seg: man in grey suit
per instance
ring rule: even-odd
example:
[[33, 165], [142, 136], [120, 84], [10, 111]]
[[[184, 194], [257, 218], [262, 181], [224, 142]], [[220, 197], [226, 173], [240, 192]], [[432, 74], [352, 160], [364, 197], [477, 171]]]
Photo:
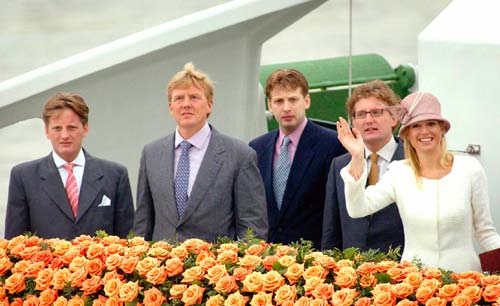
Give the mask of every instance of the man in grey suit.
[[[345, 203], [344, 184], [343, 180], [340, 176], [340, 170], [348, 164], [351, 159], [350, 155], [347, 153], [332, 160], [327, 182], [323, 224], [322, 248], [326, 249], [356, 247], [362, 250], [375, 249], [385, 252], [391, 247], [404, 246], [404, 236], [402, 223], [396, 205], [390, 205], [386, 208], [370, 216], [355, 219], [350, 217], [347, 212]], [[361, 133], [365, 146], [365, 155], [370, 173], [367, 184], [374, 184], [385, 172], [390, 162], [404, 158], [404, 153], [402, 141], [394, 137], [393, 133], [397, 127], [398, 121], [397, 113], [400, 99], [389, 87], [379, 80], [375, 80], [361, 85], [354, 89], [346, 104], [348, 115], [354, 127]]]
[[170, 113], [176, 121], [177, 127], [174, 133], [146, 145], [143, 150], [141, 158], [137, 191], [137, 207], [134, 226], [134, 232], [148, 240], [158, 241], [162, 239], [182, 241], [189, 238], [198, 238], [213, 242], [220, 236], [225, 236], [235, 239], [245, 237], [247, 229], [252, 229], [256, 237], [267, 239], [268, 227], [264, 186], [257, 167], [257, 160], [255, 152], [243, 142], [224, 135], [207, 123], [207, 119], [212, 110], [214, 85], [208, 76], [189, 63], [169, 81], [167, 89]]
[[11, 171], [4, 236], [8, 239], [29, 231], [43, 238], [56, 238], [71, 239], [83, 234], [94, 235], [97, 230], [105, 230], [108, 234], [126, 237], [132, 227], [134, 210], [130, 185], [126, 168], [118, 164], [93, 157], [82, 149], [82, 142], [88, 132], [88, 115], [89, 109], [82, 97], [75, 94], [57, 93], [44, 105], [43, 116], [46, 137], [51, 141], [53, 152], [45, 157], [15, 166]]

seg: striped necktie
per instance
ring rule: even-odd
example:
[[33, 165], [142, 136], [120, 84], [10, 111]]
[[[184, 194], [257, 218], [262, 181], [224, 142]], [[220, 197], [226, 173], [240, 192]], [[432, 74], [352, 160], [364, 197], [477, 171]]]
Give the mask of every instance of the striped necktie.
[[62, 166], [67, 170], [68, 174], [68, 175], [66, 183], [66, 190], [68, 198], [73, 214], [74, 217], [76, 218], [78, 210], [78, 187], [76, 178], [73, 172], [74, 164], [70, 163], [67, 163]]
[[288, 146], [290, 143], [290, 138], [287, 136], [285, 136], [282, 144], [280, 149], [280, 153], [277, 160], [273, 178], [274, 193], [278, 209], [281, 209], [283, 199], [290, 170], [291, 166], [291, 162], [290, 157], [288, 150]]

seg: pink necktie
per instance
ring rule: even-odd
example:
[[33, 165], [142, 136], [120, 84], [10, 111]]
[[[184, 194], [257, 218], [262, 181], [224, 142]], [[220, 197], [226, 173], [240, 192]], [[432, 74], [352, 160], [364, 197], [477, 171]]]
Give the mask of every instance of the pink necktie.
[[68, 172], [68, 177], [66, 183], [66, 190], [68, 198], [74, 217], [76, 217], [78, 209], [78, 187], [77, 183], [76, 178], [73, 173], [73, 170], [74, 164], [68, 163], [63, 165], [63, 166]]

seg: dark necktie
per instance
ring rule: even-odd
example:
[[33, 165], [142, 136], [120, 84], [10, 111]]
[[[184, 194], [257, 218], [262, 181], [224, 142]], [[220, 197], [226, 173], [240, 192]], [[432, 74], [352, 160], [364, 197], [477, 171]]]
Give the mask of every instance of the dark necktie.
[[281, 209], [282, 202], [288, 178], [291, 166], [291, 162], [288, 150], [288, 145], [290, 144], [290, 140], [288, 136], [285, 136], [282, 143], [279, 154], [274, 173], [273, 181], [274, 191], [276, 201], [278, 209]]
[[189, 150], [192, 146], [192, 144], [186, 141], [182, 141], [179, 145], [181, 149], [181, 153], [178, 164], [175, 179], [175, 194], [176, 202], [179, 216], [179, 220], [182, 216], [187, 206], [188, 196], [188, 189], [190, 169]]

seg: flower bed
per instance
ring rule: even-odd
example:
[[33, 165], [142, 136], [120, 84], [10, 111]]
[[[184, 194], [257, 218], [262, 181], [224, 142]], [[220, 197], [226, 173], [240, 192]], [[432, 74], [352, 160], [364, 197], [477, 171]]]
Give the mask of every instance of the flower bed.
[[372, 252], [360, 253], [355, 250], [315, 252], [307, 242], [291, 245], [273, 245], [250, 237], [244, 241], [234, 242], [223, 240], [214, 244], [197, 239], [192, 239], [173, 245], [163, 241], [150, 243], [139, 237], [127, 239], [103, 235], [97, 237], [81, 236], [71, 241], [56, 239], [44, 239], [27, 235], [8, 240], [0, 240], [0, 301], [5, 305], [43, 306], [86, 305], [134, 305], [157, 306], [161, 305], [258, 306], [395, 305], [497, 305], [500, 301], [500, 276], [483, 274], [478, 272], [454, 273], [432, 268], [422, 268], [416, 263], [394, 261], [396, 253], [384, 254]]

